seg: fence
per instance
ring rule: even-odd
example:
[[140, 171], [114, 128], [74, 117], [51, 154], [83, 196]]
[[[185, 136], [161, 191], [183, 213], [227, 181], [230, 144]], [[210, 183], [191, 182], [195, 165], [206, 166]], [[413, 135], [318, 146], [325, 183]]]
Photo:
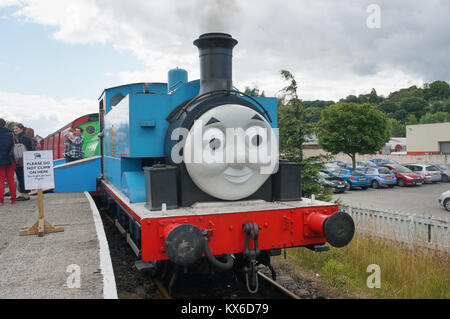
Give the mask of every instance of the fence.
[[351, 215], [354, 220], [356, 226], [356, 230], [360, 233], [398, 241], [412, 246], [416, 245], [439, 250], [445, 252], [450, 252], [449, 233], [449, 221], [437, 219], [432, 217], [427, 218], [396, 212], [381, 211], [365, 208], [352, 207], [347, 205], [340, 205], [341, 210]]

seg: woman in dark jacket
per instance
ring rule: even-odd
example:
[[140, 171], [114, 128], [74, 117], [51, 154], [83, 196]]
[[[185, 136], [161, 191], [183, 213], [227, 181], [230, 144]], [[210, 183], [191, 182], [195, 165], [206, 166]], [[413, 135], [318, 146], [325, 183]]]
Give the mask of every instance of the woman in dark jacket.
[[5, 127], [6, 123], [4, 119], [0, 119], [0, 205], [4, 205], [4, 192], [5, 178], [6, 178], [8, 185], [11, 198], [11, 203], [15, 203], [16, 199], [16, 187], [14, 181], [15, 162], [12, 158], [14, 144], [13, 139], [14, 138], [13, 134], [9, 129]]
[[[17, 201], [22, 201], [30, 199], [29, 195], [29, 191], [25, 190], [24, 180], [23, 161], [16, 161], [16, 167], [15, 171], [19, 184], [19, 191], [22, 195], [17, 198]], [[13, 128], [15, 135], [15, 139], [16, 143], [22, 143], [26, 148], [26, 150], [32, 150], [32, 144], [31, 139], [27, 136], [25, 132], [25, 128], [22, 124], [18, 123], [19, 124], [14, 124]]]

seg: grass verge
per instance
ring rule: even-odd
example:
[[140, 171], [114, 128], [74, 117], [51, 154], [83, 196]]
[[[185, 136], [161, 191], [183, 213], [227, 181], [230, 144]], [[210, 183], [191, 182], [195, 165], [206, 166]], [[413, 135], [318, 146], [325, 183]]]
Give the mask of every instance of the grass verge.
[[[357, 295], [367, 298], [450, 298], [450, 277], [449, 256], [440, 254], [435, 251], [420, 247], [405, 247], [394, 242], [378, 238], [356, 234], [351, 243], [343, 248], [335, 248], [331, 247], [330, 251], [318, 253], [304, 248], [294, 248], [287, 251], [289, 261], [293, 268], [299, 267], [314, 276], [318, 275], [326, 280], [327, 284], [342, 291], [346, 295]], [[380, 268], [381, 288], [368, 288], [367, 284], [368, 278], [375, 272], [367, 270], [370, 264], [377, 264]]]

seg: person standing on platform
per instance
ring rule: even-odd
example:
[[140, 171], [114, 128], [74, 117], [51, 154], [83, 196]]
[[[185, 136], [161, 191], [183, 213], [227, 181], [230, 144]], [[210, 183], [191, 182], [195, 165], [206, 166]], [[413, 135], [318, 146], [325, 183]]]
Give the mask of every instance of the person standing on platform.
[[37, 141], [33, 138], [35, 137], [34, 134], [34, 130], [31, 128], [26, 128], [25, 131], [26, 135], [30, 138], [32, 145], [32, 149], [30, 150], [36, 150], [37, 148], [36, 149], [37, 145]]
[[11, 198], [11, 203], [14, 204], [16, 200], [16, 186], [14, 180], [15, 162], [13, 158], [14, 138], [13, 134], [6, 126], [6, 121], [0, 118], [0, 206], [4, 204], [4, 194], [5, 178], [6, 178], [8, 185]]
[[68, 132], [64, 134], [64, 145], [65, 147], [63, 155], [66, 160], [66, 162], [70, 162], [71, 157], [70, 159], [69, 153], [71, 149], [72, 141], [70, 140], [75, 138], [74, 133], [75, 129], [74, 128], [70, 128]]
[[[16, 166], [15, 170], [16, 174], [19, 184], [19, 192], [22, 194], [15, 200], [20, 201], [30, 200], [30, 198], [27, 190], [25, 190], [24, 179], [23, 161], [23, 157], [19, 158], [15, 158]], [[27, 136], [25, 132], [25, 128], [22, 124], [18, 123], [13, 125], [13, 129], [15, 136], [15, 144], [23, 144], [25, 148], [25, 151], [32, 150], [33, 148], [31, 139]]]
[[82, 135], [83, 129], [79, 127], [78, 126], [75, 130], [73, 138], [69, 137], [69, 139], [71, 142], [70, 149], [68, 153], [69, 156], [65, 158], [67, 162], [70, 162], [82, 159], [84, 154], [82, 150], [82, 148], [84, 143], [84, 139]]

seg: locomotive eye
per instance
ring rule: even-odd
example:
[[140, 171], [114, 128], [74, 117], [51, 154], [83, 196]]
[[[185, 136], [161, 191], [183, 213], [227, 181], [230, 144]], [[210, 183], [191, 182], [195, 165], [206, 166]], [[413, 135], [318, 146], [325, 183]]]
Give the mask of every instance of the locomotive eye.
[[259, 135], [253, 136], [251, 141], [254, 146], [259, 146], [262, 142], [263, 139], [261, 135], [257, 134]]
[[267, 132], [266, 131], [263, 127], [259, 126], [252, 126], [246, 130], [246, 133], [248, 141], [254, 146], [259, 146], [265, 142], [265, 137], [267, 136]]
[[210, 150], [214, 151], [220, 149], [224, 144], [225, 140], [225, 136], [223, 132], [220, 129], [216, 128], [211, 128], [206, 130], [203, 136], [203, 143], [204, 147], [208, 147]]
[[215, 150], [219, 148], [220, 148], [221, 143], [220, 140], [214, 137], [210, 140], [209, 145], [209, 147], [213, 150]]

